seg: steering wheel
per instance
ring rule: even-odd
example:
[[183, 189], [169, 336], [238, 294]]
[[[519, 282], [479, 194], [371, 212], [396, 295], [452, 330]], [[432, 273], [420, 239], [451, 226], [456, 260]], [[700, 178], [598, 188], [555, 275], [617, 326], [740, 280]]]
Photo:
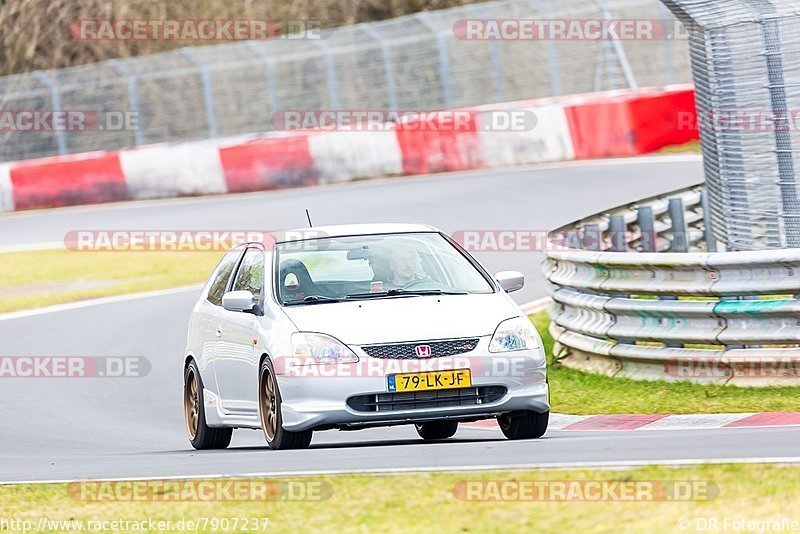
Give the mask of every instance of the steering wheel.
[[429, 279], [426, 278], [422, 279], [413, 280], [402, 287], [402, 289], [411, 289], [414, 287], [423, 283], [432, 283], [433, 281]]

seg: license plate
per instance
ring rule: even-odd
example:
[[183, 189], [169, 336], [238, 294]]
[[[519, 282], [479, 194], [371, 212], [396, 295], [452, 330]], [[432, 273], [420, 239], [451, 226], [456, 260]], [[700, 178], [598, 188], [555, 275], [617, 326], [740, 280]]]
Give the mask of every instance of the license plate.
[[471, 386], [471, 374], [469, 369], [456, 369], [458, 370], [436, 371], [417, 373], [396, 374], [387, 376], [388, 386], [389, 393], [412, 391], [418, 391], [448, 389], [467, 387]]

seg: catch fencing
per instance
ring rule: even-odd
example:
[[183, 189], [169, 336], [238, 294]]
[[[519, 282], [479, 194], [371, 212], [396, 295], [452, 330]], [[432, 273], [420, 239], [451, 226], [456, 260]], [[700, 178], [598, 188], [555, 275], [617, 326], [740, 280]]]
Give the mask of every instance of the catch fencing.
[[689, 29], [690, 47], [711, 216], [717, 238], [727, 243], [729, 250], [756, 250], [800, 247], [800, 201], [798, 177], [800, 146], [800, 12], [797, 0], [662, 0]]
[[675, 19], [658, 0], [514, 0], [476, 4], [318, 32], [321, 38], [273, 39], [189, 47], [163, 53], [48, 71], [0, 77], [0, 110], [81, 110], [96, 115], [100, 124], [109, 113], [133, 113], [138, 119], [137, 127], [93, 128], [82, 131], [11, 131], [0, 128], [0, 162], [168, 142], [172, 143], [271, 132], [276, 112], [291, 110], [435, 110], [617, 89], [669, 85], [689, 81], [690, 73], [687, 39], [678, 32], [647, 40], [470, 40], [453, 30], [466, 19], [615, 20], [665, 21], [661, 28], [674, 28]]

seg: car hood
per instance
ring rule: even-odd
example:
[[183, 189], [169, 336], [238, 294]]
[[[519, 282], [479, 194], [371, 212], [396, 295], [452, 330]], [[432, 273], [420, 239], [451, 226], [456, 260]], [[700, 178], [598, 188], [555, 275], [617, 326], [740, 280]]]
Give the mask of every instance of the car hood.
[[283, 307], [285, 313], [300, 331], [317, 332], [332, 335], [347, 345], [363, 345], [379, 343], [486, 336], [493, 334], [498, 324], [505, 319], [521, 315], [520, 309], [503, 293], [492, 294], [411, 296], [358, 301]]

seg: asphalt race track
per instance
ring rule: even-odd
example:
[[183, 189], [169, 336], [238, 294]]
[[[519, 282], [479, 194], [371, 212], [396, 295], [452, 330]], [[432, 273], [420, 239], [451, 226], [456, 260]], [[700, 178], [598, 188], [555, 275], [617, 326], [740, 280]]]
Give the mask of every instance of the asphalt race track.
[[[478, 171], [370, 181], [287, 191], [149, 202], [136, 202], [0, 215], [0, 248], [11, 245], [63, 242], [66, 233], [71, 230], [256, 230], [266, 231], [307, 226], [304, 209], [309, 209], [314, 225], [380, 222], [414, 222], [430, 224], [450, 233], [460, 230], [516, 230], [547, 231], [604, 209], [697, 183], [703, 179], [699, 157], [675, 156], [660, 164], [632, 164], [624, 159], [601, 162], [573, 162], [509, 170]], [[515, 269], [530, 275], [530, 284], [515, 295], [522, 302], [543, 294], [539, 269], [543, 254], [493, 252], [477, 255], [491, 271]]]
[[[144, 378], [40, 379], [5, 379], [0, 387], [0, 482], [94, 478], [266, 474], [332, 471], [452, 468], [705, 459], [785, 458], [797, 455], [800, 428], [692, 430], [646, 430], [631, 432], [550, 431], [541, 441], [506, 442], [499, 430], [462, 427], [453, 439], [443, 443], [422, 443], [411, 426], [346, 432], [317, 432], [308, 451], [270, 451], [259, 431], [236, 431], [230, 450], [196, 452], [187, 443], [182, 422], [182, 361], [188, 315], [198, 291], [193, 289], [103, 304], [0, 320], [0, 356], [141, 356], [151, 361], [152, 371]], [[450, 232], [465, 229], [512, 229], [547, 230], [602, 209], [696, 183], [703, 173], [699, 161], [599, 162], [385, 180], [272, 193], [114, 205], [0, 216], [0, 246], [59, 241], [69, 229], [274, 229], [304, 225], [304, 209], [309, 208], [316, 224], [385, 221], [427, 222]], [[511, 252], [477, 254], [491, 270], [516, 269], [526, 272], [529, 283], [518, 299], [523, 302], [544, 295], [539, 268], [542, 254]]]

